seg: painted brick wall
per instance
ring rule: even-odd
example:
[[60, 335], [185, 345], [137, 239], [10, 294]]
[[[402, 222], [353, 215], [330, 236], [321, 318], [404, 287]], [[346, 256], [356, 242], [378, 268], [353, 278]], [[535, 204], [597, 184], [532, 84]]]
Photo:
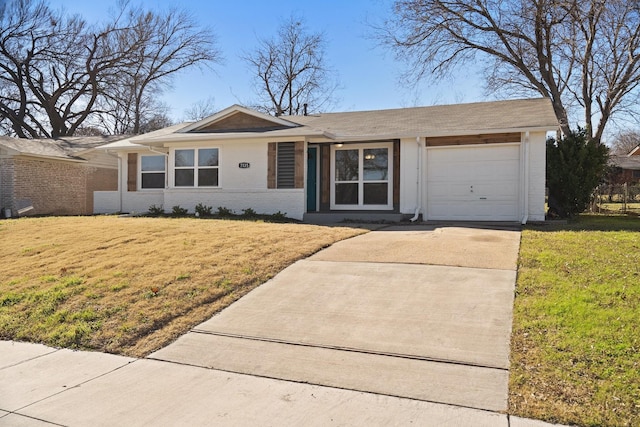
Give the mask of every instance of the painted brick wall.
[[[247, 190], [197, 189], [193, 190], [181, 189], [166, 189], [164, 193], [164, 201], [163, 205], [165, 212], [171, 212], [172, 207], [178, 205], [187, 209], [193, 214], [196, 203], [201, 203], [211, 206], [215, 212], [219, 206], [230, 209], [240, 215], [244, 209], [251, 208], [261, 214], [273, 214], [279, 212], [286, 213], [287, 217], [302, 220], [305, 208], [305, 194], [303, 189], [261, 190]], [[138, 210], [144, 212], [149, 207], [148, 203], [143, 210]], [[131, 211], [125, 206], [122, 211]]]

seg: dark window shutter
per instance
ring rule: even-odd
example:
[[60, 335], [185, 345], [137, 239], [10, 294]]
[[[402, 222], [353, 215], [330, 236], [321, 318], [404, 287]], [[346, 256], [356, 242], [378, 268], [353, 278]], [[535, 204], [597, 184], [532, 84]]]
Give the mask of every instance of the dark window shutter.
[[137, 177], [138, 173], [137, 168], [137, 158], [138, 154], [134, 153], [129, 153], [128, 156], [127, 181], [127, 191], [137, 191]]
[[296, 174], [295, 176], [296, 144], [287, 142], [285, 143], [278, 143], [277, 148], [277, 188], [295, 188], [296, 181], [295, 183]]

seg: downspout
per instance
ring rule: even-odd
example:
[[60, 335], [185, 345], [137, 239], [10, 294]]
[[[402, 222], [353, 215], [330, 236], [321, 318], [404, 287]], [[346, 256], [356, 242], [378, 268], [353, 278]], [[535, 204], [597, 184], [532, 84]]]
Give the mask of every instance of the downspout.
[[526, 224], [528, 220], [529, 210], [529, 144], [530, 134], [528, 130], [525, 134], [524, 147], [524, 190], [523, 194], [524, 200], [524, 212], [523, 217], [521, 223], [522, 225]]
[[422, 202], [421, 199], [422, 190], [421, 192], [422, 178], [422, 148], [420, 142], [420, 138], [419, 136], [415, 138], [418, 149], [416, 173], [417, 171], [417, 181], [416, 186], [417, 190], [416, 199], [416, 207], [414, 216], [409, 220], [414, 223], [419, 217]]

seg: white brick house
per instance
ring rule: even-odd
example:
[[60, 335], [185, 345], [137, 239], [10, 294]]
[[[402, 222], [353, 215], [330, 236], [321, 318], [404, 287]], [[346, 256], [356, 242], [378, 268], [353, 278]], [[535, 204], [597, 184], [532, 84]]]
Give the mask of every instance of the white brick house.
[[549, 99], [527, 99], [493, 102], [385, 110], [274, 117], [235, 105], [196, 123], [187, 123], [106, 145], [100, 148], [118, 157], [118, 190], [95, 192], [94, 212], [146, 212], [150, 205], [163, 206], [166, 211], [177, 205], [192, 211], [197, 203], [240, 211], [250, 208], [259, 213], [284, 213], [293, 218], [312, 221], [348, 218], [417, 218], [421, 215], [424, 220], [456, 220], [524, 222], [544, 220], [545, 154], [546, 132], [557, 130], [557, 122]]

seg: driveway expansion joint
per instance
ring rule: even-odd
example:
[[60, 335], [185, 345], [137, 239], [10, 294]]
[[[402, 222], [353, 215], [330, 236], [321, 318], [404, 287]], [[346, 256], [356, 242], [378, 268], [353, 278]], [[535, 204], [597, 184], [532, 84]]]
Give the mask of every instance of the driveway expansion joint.
[[274, 338], [262, 337], [197, 329], [192, 329], [190, 333], [226, 337], [231, 338], [274, 343], [279, 344], [305, 347], [318, 348], [356, 353], [375, 355], [379, 356], [413, 360], [461, 366], [466, 366], [499, 371], [508, 372], [508, 368], [487, 365], [470, 362], [424, 356], [378, 351], [341, 346], [337, 346], [307, 342], [296, 342]]

